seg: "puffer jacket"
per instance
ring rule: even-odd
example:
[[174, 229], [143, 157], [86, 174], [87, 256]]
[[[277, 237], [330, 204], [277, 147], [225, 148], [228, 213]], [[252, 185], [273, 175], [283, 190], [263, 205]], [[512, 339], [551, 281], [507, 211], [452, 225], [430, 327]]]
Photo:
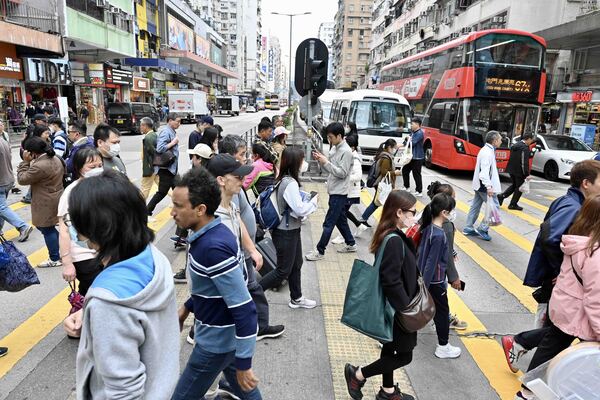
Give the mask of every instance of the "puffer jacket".
[[[549, 305], [550, 319], [559, 329], [568, 334], [586, 341], [600, 341], [600, 248], [591, 255], [588, 249], [589, 237], [570, 235], [563, 235], [561, 247], [565, 255], [561, 266], [561, 270], [551, 297]], [[581, 278], [581, 284], [577, 277]]]

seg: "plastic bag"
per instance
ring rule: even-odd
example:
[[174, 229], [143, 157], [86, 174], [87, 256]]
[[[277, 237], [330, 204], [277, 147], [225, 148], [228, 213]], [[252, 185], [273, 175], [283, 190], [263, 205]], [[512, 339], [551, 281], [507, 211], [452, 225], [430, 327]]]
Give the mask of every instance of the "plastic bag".
[[407, 143], [407, 144], [402, 151], [402, 152], [396, 160], [396, 165], [400, 167], [402, 167], [406, 165], [410, 162], [411, 162], [413, 156], [412, 151], [412, 142], [410, 138], [409, 139]]
[[384, 205], [388, 197], [392, 190], [392, 186], [391, 182], [390, 173], [388, 173], [381, 181], [378, 185], [377, 190], [375, 196], [375, 203], [378, 207]]
[[489, 226], [497, 226], [502, 224], [501, 216], [500, 215], [500, 211], [497, 204], [492, 198], [488, 198], [488, 200], [486, 203], [485, 214], [484, 222]]
[[530, 192], [530, 184], [529, 180], [525, 180], [523, 184], [519, 187], [519, 191], [524, 194], [529, 194]]

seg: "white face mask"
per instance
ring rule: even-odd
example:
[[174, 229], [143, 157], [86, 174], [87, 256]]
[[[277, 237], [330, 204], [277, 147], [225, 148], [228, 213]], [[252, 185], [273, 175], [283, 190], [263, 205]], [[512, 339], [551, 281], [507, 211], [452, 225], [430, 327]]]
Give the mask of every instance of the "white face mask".
[[103, 172], [104, 171], [103, 167], [96, 167], [86, 172], [83, 176], [84, 178], [88, 178], [101, 175]]
[[[408, 228], [413, 226], [417, 221], [417, 220], [416, 216], [413, 216], [411, 215], [407, 217], [406, 218], [404, 221], [404, 225]], [[404, 214], [407, 215], [407, 213]]]
[[456, 210], [453, 210], [448, 214], [447, 219], [449, 222], [454, 222], [456, 219], [457, 215]]
[[309, 165], [304, 159], [300, 168], [300, 173], [304, 173], [308, 172], [309, 166]]
[[352, 130], [348, 127], [345, 128], [345, 133], [346, 135], [350, 133], [351, 131]]
[[120, 144], [118, 143], [114, 143], [116, 144], [111, 144], [109, 147], [109, 154], [113, 157], [118, 156], [120, 151]]

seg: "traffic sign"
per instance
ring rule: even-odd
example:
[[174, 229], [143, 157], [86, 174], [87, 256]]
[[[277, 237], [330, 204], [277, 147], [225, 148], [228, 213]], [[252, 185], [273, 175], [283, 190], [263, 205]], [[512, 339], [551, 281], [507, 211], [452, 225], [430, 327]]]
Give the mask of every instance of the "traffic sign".
[[298, 47], [296, 53], [295, 78], [295, 88], [301, 96], [306, 96], [312, 89], [312, 96], [317, 97], [321, 95], [325, 91], [327, 84], [328, 54], [327, 46], [321, 40], [314, 38], [310, 38], [303, 41]]

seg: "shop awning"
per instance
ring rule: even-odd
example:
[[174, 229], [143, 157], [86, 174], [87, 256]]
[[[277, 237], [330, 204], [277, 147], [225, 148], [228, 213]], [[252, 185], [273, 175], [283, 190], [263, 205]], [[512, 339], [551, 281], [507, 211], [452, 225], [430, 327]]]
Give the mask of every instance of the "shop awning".
[[600, 24], [597, 23], [600, 19], [600, 11], [596, 11], [576, 18], [574, 21], [569, 22], [559, 25], [535, 33], [546, 40], [548, 49], [570, 50], [594, 46], [600, 44]]
[[210, 61], [188, 51], [167, 49], [162, 49], [160, 54], [162, 57], [173, 58], [183, 58], [186, 62], [190, 62], [197, 65], [207, 69], [211, 72], [220, 75], [224, 76], [228, 78], [236, 79], [240, 78], [236, 74], [229, 70], [219, 65], [215, 64]]
[[176, 74], [180, 74], [184, 75], [189, 71], [186, 67], [167, 61], [163, 59], [149, 58], [124, 58], [124, 64], [126, 65], [142, 67], [147, 67], [162, 68]]

